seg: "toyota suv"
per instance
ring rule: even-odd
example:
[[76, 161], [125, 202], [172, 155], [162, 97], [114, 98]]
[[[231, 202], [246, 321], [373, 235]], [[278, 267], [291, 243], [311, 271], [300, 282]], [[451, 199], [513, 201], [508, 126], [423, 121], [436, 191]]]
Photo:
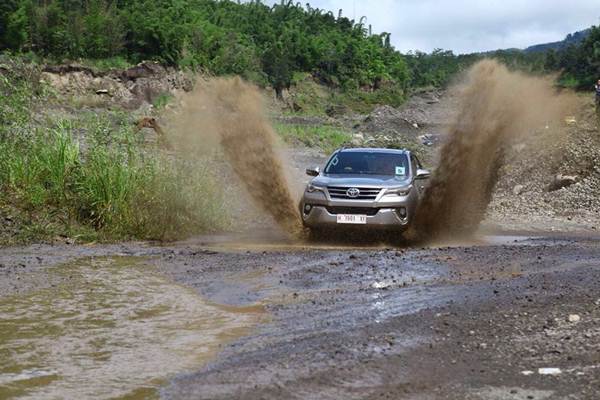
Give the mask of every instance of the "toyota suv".
[[307, 174], [314, 177], [307, 185], [300, 203], [300, 211], [303, 224], [314, 233], [330, 228], [357, 228], [361, 227], [403, 231], [407, 228], [411, 220], [430, 173], [422, 167], [416, 156], [407, 150], [368, 148], [343, 148], [334, 152], [327, 162], [323, 171], [317, 167], [305, 170]]

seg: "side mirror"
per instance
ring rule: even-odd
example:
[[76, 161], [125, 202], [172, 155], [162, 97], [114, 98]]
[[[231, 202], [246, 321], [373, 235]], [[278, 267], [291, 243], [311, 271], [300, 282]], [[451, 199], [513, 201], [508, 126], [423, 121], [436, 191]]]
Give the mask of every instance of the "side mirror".
[[423, 169], [417, 169], [416, 175], [416, 179], [428, 179], [430, 176], [431, 175], [429, 170]]
[[318, 176], [320, 173], [320, 168], [318, 167], [313, 167], [315, 168], [310, 168], [306, 169], [306, 174], [310, 176]]

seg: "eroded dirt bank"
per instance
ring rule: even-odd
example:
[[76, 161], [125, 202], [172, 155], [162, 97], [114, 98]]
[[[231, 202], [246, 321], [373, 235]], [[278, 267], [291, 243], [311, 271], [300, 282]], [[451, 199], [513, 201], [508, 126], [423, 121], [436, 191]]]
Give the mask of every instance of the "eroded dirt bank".
[[[259, 243], [217, 241], [209, 237], [167, 247], [133, 243], [111, 246], [38, 246], [4, 249], [0, 258], [4, 297], [20, 287], [23, 295], [44, 285], [60, 285], [66, 274], [53, 281], [44, 280], [50, 266], [83, 258], [113, 256], [144, 257], [147, 273], [157, 274], [190, 288], [206, 300], [221, 307], [263, 306], [268, 318], [242, 338], [222, 346], [215, 360], [190, 372], [175, 376], [159, 390], [164, 399], [225, 399], [338, 398], [445, 399], [594, 399], [600, 380], [600, 237], [580, 237], [560, 238], [497, 237], [463, 245], [423, 248], [387, 249], [378, 247], [348, 248], [331, 244], [312, 249], [286, 243], [272, 244], [269, 251], [263, 251]], [[26, 290], [18, 283], [37, 277], [41, 285]], [[560, 375], [540, 375], [538, 368], [560, 368]]]

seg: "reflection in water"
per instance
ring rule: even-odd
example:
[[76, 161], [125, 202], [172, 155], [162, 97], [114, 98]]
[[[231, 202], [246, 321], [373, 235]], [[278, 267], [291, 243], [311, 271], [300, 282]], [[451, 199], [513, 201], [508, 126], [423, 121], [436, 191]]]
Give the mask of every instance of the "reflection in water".
[[262, 309], [258, 307], [243, 308], [223, 307], [208, 303], [190, 290], [175, 284], [144, 268], [143, 260], [132, 258], [103, 258], [55, 268], [55, 273], [64, 275], [69, 283], [20, 296], [0, 297], [0, 398], [16, 396], [39, 399], [74, 398], [144, 398], [156, 396], [156, 387], [171, 375], [199, 366], [214, 354], [219, 345], [242, 335], [261, 318]]

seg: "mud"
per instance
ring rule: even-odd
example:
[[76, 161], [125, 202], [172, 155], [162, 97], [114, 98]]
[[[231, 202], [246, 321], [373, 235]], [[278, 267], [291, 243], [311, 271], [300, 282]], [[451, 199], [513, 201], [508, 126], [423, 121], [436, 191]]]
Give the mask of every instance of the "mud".
[[446, 141], [440, 150], [439, 161], [422, 201], [417, 210], [414, 224], [417, 237], [423, 239], [471, 233], [484, 218], [503, 165], [507, 149], [518, 139], [541, 130], [548, 131], [539, 140], [547, 142], [560, 141], [559, 131], [547, 128], [557, 126], [575, 107], [575, 99], [572, 94], [555, 92], [552, 79], [527, 76], [517, 72], [510, 72], [504, 65], [492, 60], [484, 60], [473, 66], [468, 72], [462, 87], [455, 89], [458, 94], [458, 112], [449, 130]]
[[[55, 276], [48, 287], [0, 296], [3, 326], [2, 349], [29, 349], [27, 353], [10, 352], [7, 359], [14, 360], [17, 354], [30, 354], [32, 361], [1, 370], [0, 390], [17, 390], [16, 380], [25, 379], [40, 385], [33, 394], [42, 394], [57, 390], [94, 391], [94, 398], [106, 398], [112, 387], [120, 386], [143, 398], [151, 394], [168, 399], [279, 399], [283, 398], [356, 399], [531, 399], [595, 399], [600, 382], [599, 331], [600, 236], [515, 235], [484, 237], [466, 243], [402, 249], [291, 245], [283, 241], [262, 247], [260, 238], [203, 237], [166, 247], [134, 242], [111, 246], [36, 246], [3, 249], [0, 260], [7, 268], [24, 263], [26, 273], [2, 277], [8, 287], [19, 284], [24, 275]], [[89, 376], [87, 359], [131, 365], [112, 384], [96, 385], [93, 379], [82, 384], [76, 376]], [[16, 341], [5, 339], [11, 335], [4, 315], [46, 315], [33, 325], [21, 319], [22, 328], [48, 326]], [[128, 350], [114, 353], [114, 358], [92, 357], [101, 353], [103, 334], [115, 338], [106, 344], [116, 346], [128, 337]], [[236, 323], [254, 319], [259, 309], [258, 324], [222, 340], [209, 332], [235, 332]], [[63, 287], [73, 292], [73, 315], [45, 305], [62, 303]], [[154, 358], [167, 361], [164, 367], [152, 367], [155, 360], [146, 358], [162, 343], [169, 352]], [[138, 322], [146, 328], [143, 335], [123, 335]], [[552, 376], [539, 375], [538, 368], [561, 368], [561, 374]], [[45, 373], [61, 369], [61, 381], [49, 381]], [[158, 380], [144, 384], [147, 373], [160, 374]], [[76, 334], [79, 328], [97, 324], [83, 335]], [[66, 346], [51, 345], [55, 333]], [[570, 313], [580, 316], [579, 322], [568, 322]], [[80, 344], [82, 354], [70, 352]], [[89, 346], [101, 346], [88, 353]]]
[[278, 150], [276, 136], [263, 108], [263, 98], [258, 88], [244, 82], [239, 78], [220, 78], [206, 81], [198, 85], [194, 91], [183, 98], [181, 108], [173, 119], [173, 132], [183, 151], [210, 152], [218, 148], [224, 155], [256, 205], [271, 216], [284, 230], [294, 237], [300, 236], [301, 230], [298, 213]]
[[46, 399], [65, 398], [142, 398], [155, 397], [157, 388], [174, 374], [186, 369], [192, 370], [212, 358], [220, 346], [242, 335], [248, 334], [263, 314], [258, 307], [224, 307], [206, 301], [187, 288], [177, 285], [150, 269], [147, 258], [114, 256], [85, 258], [51, 268], [47, 272], [48, 276], [57, 278], [50, 287], [31, 290], [27, 295], [0, 297], [0, 356], [3, 361], [0, 370], [0, 398]]

